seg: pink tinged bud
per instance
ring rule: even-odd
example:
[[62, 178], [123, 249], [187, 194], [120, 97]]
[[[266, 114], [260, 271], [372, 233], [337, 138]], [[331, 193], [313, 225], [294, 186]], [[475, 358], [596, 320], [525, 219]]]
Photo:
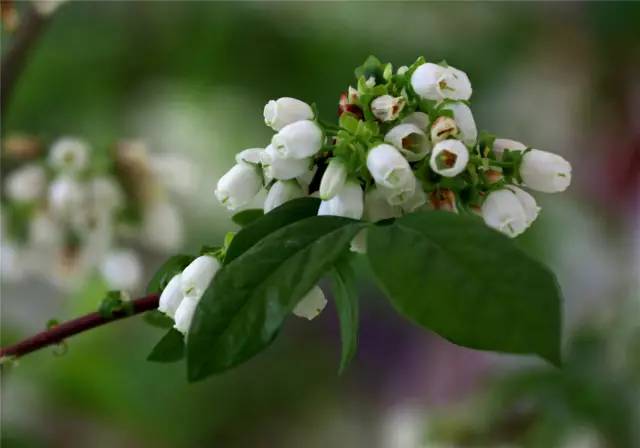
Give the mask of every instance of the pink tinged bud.
[[385, 141], [395, 146], [404, 156], [410, 162], [423, 159], [427, 154], [431, 148], [429, 141], [425, 133], [413, 124], [406, 123], [400, 124], [391, 129], [385, 136]]
[[220, 263], [215, 257], [208, 255], [204, 255], [198, 257], [187, 266], [182, 273], [181, 278], [181, 290], [185, 298], [190, 298], [198, 302], [208, 287], [212, 279], [220, 268]]
[[453, 177], [464, 171], [469, 160], [469, 154], [467, 149], [461, 141], [457, 140], [449, 139], [436, 144], [431, 154], [430, 162], [430, 166], [433, 171], [445, 177]]
[[277, 207], [293, 199], [299, 198], [304, 196], [304, 192], [296, 180], [290, 180], [286, 181], [277, 181], [271, 186], [264, 203], [264, 212], [267, 213]]
[[34, 164], [29, 164], [10, 173], [7, 177], [5, 185], [7, 197], [12, 200], [19, 202], [29, 202], [37, 200], [43, 196], [46, 186], [47, 181], [45, 171], [41, 166]]
[[352, 181], [348, 181], [344, 185], [340, 192], [330, 199], [322, 201], [318, 211], [318, 215], [323, 215], [340, 216], [355, 219], [361, 219], [364, 207], [363, 200], [363, 193], [362, 189], [358, 183]]
[[314, 118], [314, 114], [312, 108], [306, 103], [298, 99], [286, 97], [283, 97], [277, 100], [271, 100], [264, 106], [264, 116], [265, 124], [277, 131], [290, 124], [304, 120], [310, 120]]
[[262, 178], [258, 170], [255, 166], [245, 163], [239, 163], [234, 166], [224, 175], [219, 179], [215, 193], [217, 199], [226, 207], [230, 210], [234, 210], [245, 205], [255, 197], [262, 187]]
[[327, 303], [327, 301], [322, 290], [318, 286], [314, 286], [311, 290], [306, 293], [293, 310], [293, 314], [299, 317], [311, 320], [318, 316], [325, 307]]
[[182, 292], [181, 283], [182, 274], [177, 274], [171, 278], [171, 279], [160, 295], [158, 310], [170, 317], [174, 319], [177, 310], [184, 297]]
[[392, 190], [414, 191], [415, 186], [415, 177], [408, 162], [398, 150], [394, 146], [387, 144], [380, 144], [370, 150], [367, 156], [367, 168], [378, 186]]
[[530, 188], [541, 192], [550, 193], [562, 192], [570, 185], [572, 169], [570, 163], [559, 155], [544, 151], [534, 149], [524, 154], [520, 168], [520, 175], [525, 185]]
[[266, 176], [271, 179], [286, 180], [292, 179], [303, 175], [308, 172], [312, 162], [311, 158], [298, 159], [292, 158], [287, 158], [283, 157], [274, 149], [272, 145], [269, 145], [263, 154], [262, 163]]
[[407, 102], [404, 97], [393, 97], [390, 95], [384, 95], [374, 99], [371, 103], [371, 111], [378, 120], [385, 122], [396, 120]]
[[514, 192], [508, 189], [502, 189], [490, 193], [486, 198], [481, 209], [483, 219], [487, 225], [511, 237], [515, 237], [524, 232], [530, 223], [524, 208], [522, 204]]
[[340, 160], [334, 157], [329, 163], [322, 177], [319, 189], [320, 198], [323, 200], [328, 200], [334, 197], [343, 187], [347, 179], [347, 169], [344, 163]]
[[412, 124], [418, 127], [422, 131], [426, 133], [430, 125], [430, 118], [426, 113], [417, 111], [410, 114], [403, 118], [401, 122], [403, 124]]
[[323, 134], [321, 129], [314, 121], [304, 120], [292, 123], [282, 128], [279, 133], [273, 136], [271, 144], [273, 148], [282, 158], [301, 159], [311, 157], [321, 149], [323, 141]]
[[465, 104], [460, 102], [458, 103], [449, 103], [442, 108], [445, 110], [450, 110], [453, 114], [453, 118], [455, 121], [457, 129], [457, 138], [461, 140], [465, 145], [470, 146], [475, 145], [478, 135], [477, 127], [471, 111], [469, 107]]
[[175, 323], [174, 328], [182, 333], [186, 335], [189, 331], [198, 303], [198, 301], [192, 298], [185, 297], [180, 304], [177, 309], [175, 313]]

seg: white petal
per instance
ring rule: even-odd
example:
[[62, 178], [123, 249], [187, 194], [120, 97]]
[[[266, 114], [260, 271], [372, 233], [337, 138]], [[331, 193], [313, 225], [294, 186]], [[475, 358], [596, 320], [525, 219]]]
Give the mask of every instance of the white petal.
[[182, 293], [181, 280], [182, 274], [177, 274], [171, 278], [171, 279], [160, 295], [158, 310], [162, 312], [173, 319], [175, 318], [176, 311], [181, 303], [184, 297]]
[[327, 301], [322, 290], [318, 286], [314, 286], [311, 290], [306, 293], [293, 310], [293, 315], [311, 320], [315, 318], [325, 308]]

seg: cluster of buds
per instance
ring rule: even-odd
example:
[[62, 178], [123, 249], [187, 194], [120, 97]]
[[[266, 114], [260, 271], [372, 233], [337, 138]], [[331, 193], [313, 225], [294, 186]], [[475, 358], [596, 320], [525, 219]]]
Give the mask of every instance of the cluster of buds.
[[[180, 212], [169, 199], [169, 192], [162, 182], [165, 177], [166, 156], [152, 156], [143, 144], [136, 142], [124, 142], [118, 145], [107, 160], [94, 152], [87, 143], [77, 138], [67, 137], [56, 140], [44, 155], [40, 150], [23, 151], [25, 145], [15, 140], [7, 144], [7, 157], [19, 156], [15, 168], [9, 172], [3, 184], [4, 190], [2, 205], [2, 279], [19, 281], [36, 275], [64, 289], [75, 288], [97, 270], [110, 289], [132, 291], [139, 288], [143, 279], [143, 270], [137, 251], [118, 247], [119, 240], [138, 236], [149, 248], [164, 251], [175, 251], [182, 243], [183, 224]], [[38, 149], [33, 144], [29, 149]]]
[[[390, 63], [384, 64], [372, 56], [356, 71], [357, 87], [351, 87], [340, 97], [338, 126], [321, 122], [314, 107], [294, 98], [285, 98], [269, 101], [264, 110], [265, 123], [277, 132], [267, 147], [246, 149], [236, 156], [237, 164], [220, 179], [215, 193], [218, 199], [232, 211], [244, 206], [264, 187], [268, 190], [264, 206], [265, 213], [290, 199], [309, 195], [321, 198], [318, 215], [334, 215], [377, 222], [419, 210], [430, 209], [481, 215], [487, 225], [512, 237], [518, 236], [535, 220], [540, 210], [535, 200], [524, 188], [549, 193], [559, 192], [567, 189], [571, 179], [571, 165], [560, 156], [483, 132], [479, 133], [469, 105], [472, 89], [468, 76], [464, 72], [444, 63], [430, 63], [421, 58], [410, 66], [403, 66], [394, 71]], [[361, 236], [353, 245], [355, 250], [367, 250], [360, 243], [366, 240]]]

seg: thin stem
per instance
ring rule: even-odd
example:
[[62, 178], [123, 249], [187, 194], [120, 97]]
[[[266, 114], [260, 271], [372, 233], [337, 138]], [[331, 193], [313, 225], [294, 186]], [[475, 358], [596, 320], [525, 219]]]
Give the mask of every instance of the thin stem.
[[60, 343], [69, 337], [103, 325], [109, 323], [134, 315], [146, 312], [157, 308], [159, 301], [159, 294], [152, 294], [145, 297], [139, 298], [132, 301], [132, 311], [128, 312], [124, 311], [114, 311], [113, 316], [108, 318], [96, 312], [88, 314], [55, 326], [47, 330], [30, 337], [10, 346], [6, 347], [0, 349], [0, 359], [11, 357], [19, 357], [51, 345]]

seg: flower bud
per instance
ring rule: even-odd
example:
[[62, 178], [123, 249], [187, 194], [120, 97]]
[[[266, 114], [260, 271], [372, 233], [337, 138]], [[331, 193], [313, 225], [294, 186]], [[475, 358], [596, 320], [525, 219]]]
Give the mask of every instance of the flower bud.
[[430, 145], [427, 137], [423, 131], [413, 124], [400, 124], [394, 127], [385, 135], [384, 140], [398, 148], [408, 161], [417, 161], [423, 159], [427, 154], [430, 149]]
[[485, 199], [481, 207], [482, 217], [487, 225], [511, 237], [516, 237], [526, 230], [530, 222], [520, 201], [513, 191], [506, 189], [501, 189], [490, 193]]
[[268, 212], [290, 200], [302, 197], [304, 196], [304, 192], [296, 180], [288, 180], [284, 181], [276, 181], [271, 187], [266, 197], [263, 208], [264, 208], [264, 213], [268, 213]]
[[248, 163], [256, 165], [261, 163], [263, 158], [264, 148], [250, 148], [242, 151], [238, 153], [235, 157], [236, 163]]
[[85, 192], [81, 184], [74, 179], [66, 176], [61, 176], [56, 179], [50, 184], [48, 198], [49, 207], [55, 215], [67, 218], [71, 217], [82, 208], [85, 198]]
[[313, 119], [314, 115], [312, 108], [306, 103], [298, 99], [287, 97], [283, 97], [276, 100], [271, 100], [265, 105], [263, 114], [266, 125], [278, 131], [289, 124], [303, 120], [309, 120]]
[[378, 120], [385, 122], [396, 120], [407, 102], [404, 97], [394, 97], [390, 95], [384, 95], [376, 98], [370, 103], [371, 111]]
[[51, 148], [49, 156], [49, 162], [52, 168], [69, 173], [77, 173], [83, 170], [87, 167], [89, 159], [89, 148], [86, 142], [75, 138], [65, 137], [56, 141]]
[[512, 185], [505, 188], [513, 192], [520, 203], [524, 211], [526, 219], [527, 226], [529, 226], [537, 217], [541, 209], [537, 204], [534, 197], [527, 192], [518, 187]]
[[175, 323], [174, 328], [186, 336], [189, 330], [199, 301], [189, 297], [185, 297], [181, 302], [175, 312]]
[[177, 310], [183, 299], [181, 284], [181, 273], [173, 276], [161, 293], [159, 300], [158, 310], [161, 312], [174, 319]]
[[109, 289], [116, 290], [131, 291], [138, 288], [143, 278], [143, 269], [140, 261], [137, 255], [134, 251], [127, 249], [115, 249], [108, 253], [100, 265], [100, 271]]
[[429, 115], [423, 112], [417, 111], [408, 115], [402, 119], [401, 124], [412, 124], [418, 127], [421, 131], [426, 132], [430, 124], [430, 120]]
[[525, 185], [530, 188], [542, 192], [549, 193], [562, 192], [568, 187], [571, 181], [571, 166], [569, 162], [559, 155], [544, 151], [533, 149], [523, 155], [520, 167], [520, 175]]
[[400, 207], [391, 205], [387, 200], [387, 196], [383, 190], [378, 187], [372, 187], [365, 193], [363, 219], [372, 222], [376, 222], [387, 219], [399, 217], [402, 213]]
[[303, 120], [292, 123], [282, 128], [279, 133], [273, 136], [271, 143], [274, 149], [282, 158], [301, 159], [311, 157], [321, 149], [323, 140], [323, 134], [321, 129], [315, 122], [308, 120]]
[[36, 164], [28, 164], [10, 173], [6, 180], [6, 194], [9, 199], [20, 202], [28, 202], [37, 200], [43, 195], [46, 185], [46, 175], [44, 169], [40, 166]]
[[347, 178], [347, 169], [344, 163], [340, 159], [334, 158], [330, 160], [330, 161], [322, 177], [319, 189], [320, 198], [323, 200], [328, 200], [332, 198], [341, 190], [345, 183]]
[[492, 150], [496, 157], [500, 160], [505, 150], [516, 151], [520, 152], [525, 150], [527, 147], [522, 143], [514, 140], [506, 139], [494, 139]]
[[271, 179], [286, 180], [292, 179], [307, 173], [312, 162], [311, 158], [298, 159], [290, 158], [284, 158], [274, 149], [272, 145], [269, 145], [262, 155], [262, 165], [264, 169], [266, 177]]
[[306, 293], [293, 310], [293, 314], [299, 317], [311, 320], [318, 316], [325, 307], [327, 303], [327, 301], [322, 290], [316, 285], [311, 290]]
[[203, 255], [198, 257], [194, 260], [182, 271], [181, 282], [182, 293], [185, 298], [189, 298], [198, 301], [202, 296], [220, 267], [220, 263], [215, 257], [208, 255]]
[[55, 248], [61, 244], [64, 238], [63, 231], [61, 227], [56, 220], [47, 213], [42, 211], [38, 211], [33, 216], [29, 223], [29, 242], [33, 247], [40, 248]]
[[219, 179], [215, 193], [217, 199], [230, 210], [234, 210], [247, 204], [260, 190], [262, 186], [262, 179], [258, 169], [256, 167], [246, 163], [239, 163], [234, 166], [225, 174]]
[[354, 115], [359, 119], [363, 119], [364, 115], [362, 109], [358, 105], [354, 104], [359, 98], [359, 93], [355, 88], [354, 90], [350, 85], [348, 93], [342, 93], [340, 99], [338, 109], [338, 116], [341, 116], [343, 113], [348, 112]]
[[424, 99], [440, 101], [444, 99], [463, 100], [467, 100], [471, 97], [472, 91], [470, 81], [465, 73], [451, 66], [445, 67], [431, 63], [425, 63], [418, 67], [412, 75], [411, 82], [414, 92]]
[[429, 194], [429, 205], [435, 210], [441, 210], [456, 213], [458, 212], [457, 207], [455, 194], [452, 190], [446, 189], [437, 189]]
[[347, 181], [339, 192], [329, 200], [323, 200], [320, 205], [317, 215], [325, 215], [340, 216], [355, 219], [361, 219], [363, 212], [363, 193], [362, 189], [358, 183], [353, 181]]
[[443, 108], [443, 110], [448, 110], [452, 112], [458, 130], [456, 138], [460, 139], [465, 145], [470, 146], [475, 145], [478, 135], [477, 127], [470, 108], [465, 103], [460, 102], [446, 104]]
[[432, 125], [430, 132], [431, 140], [434, 144], [451, 138], [455, 138], [458, 134], [458, 128], [455, 119], [445, 116], [439, 116]]
[[367, 156], [367, 167], [377, 185], [392, 190], [410, 190], [412, 193], [415, 186], [415, 177], [408, 162], [394, 146], [387, 144], [380, 144], [370, 150]]
[[453, 177], [459, 174], [465, 169], [469, 159], [469, 152], [461, 141], [450, 139], [437, 143], [433, 149], [430, 160], [430, 166], [432, 170], [441, 175], [447, 177]]
[[397, 75], [404, 75], [409, 69], [409, 67], [407, 66], [401, 66], [396, 70]]

